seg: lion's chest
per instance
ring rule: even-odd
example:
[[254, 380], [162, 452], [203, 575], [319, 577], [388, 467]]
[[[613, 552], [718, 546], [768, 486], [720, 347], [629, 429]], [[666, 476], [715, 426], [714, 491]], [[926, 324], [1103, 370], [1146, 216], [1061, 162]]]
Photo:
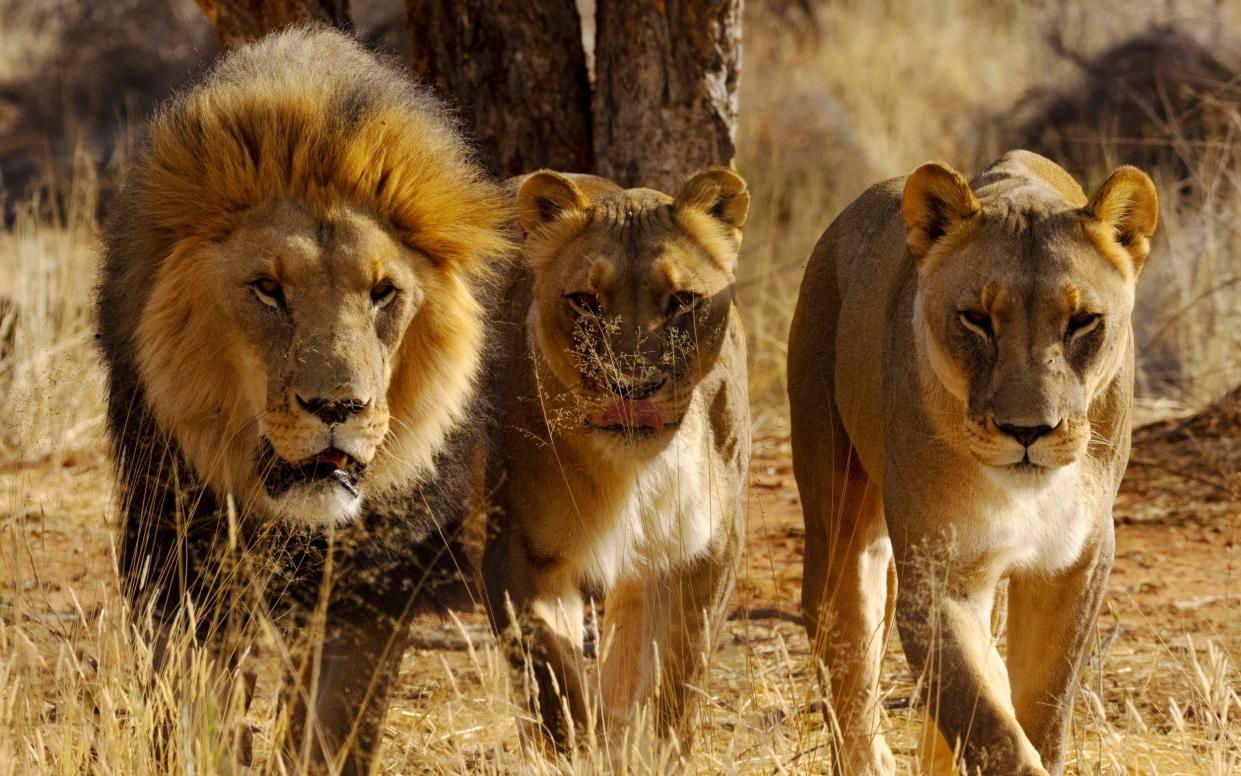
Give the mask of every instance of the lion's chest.
[[582, 581], [608, 589], [621, 581], [641, 579], [678, 567], [706, 553], [721, 523], [724, 504], [720, 471], [713, 471], [712, 458], [699, 440], [689, 437], [682, 439], [683, 428], [674, 442], [654, 458], [640, 464], [616, 466], [614, 485], [596, 490], [578, 505], [584, 514], [590, 516], [593, 527], [571, 533], [577, 576]]
[[1078, 464], [1055, 471], [1046, 482], [1040, 484], [1004, 478], [992, 479], [993, 497], [979, 512], [977, 518], [982, 527], [978, 537], [988, 545], [997, 565], [1003, 569], [1054, 572], [1064, 569], [1079, 559], [1096, 526], [1097, 519], [1092, 493]]

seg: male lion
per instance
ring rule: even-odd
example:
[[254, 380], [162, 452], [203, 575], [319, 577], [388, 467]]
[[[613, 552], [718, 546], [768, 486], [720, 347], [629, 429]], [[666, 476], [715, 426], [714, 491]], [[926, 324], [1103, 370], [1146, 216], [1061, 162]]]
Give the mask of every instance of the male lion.
[[[803, 598], [807, 630], [824, 665], [837, 727], [839, 763], [847, 773], [892, 773], [894, 759], [879, 730], [878, 679], [892, 606], [904, 649], [915, 671], [925, 671], [927, 706], [943, 738], [931, 731], [923, 751], [939, 773], [953, 771], [952, 749], [973, 774], [1044, 774], [1063, 770], [1071, 703], [1092, 635], [1113, 556], [1112, 503], [1129, 454], [1133, 359], [1131, 317], [1135, 288], [1157, 220], [1157, 196], [1149, 177], [1131, 166], [1117, 169], [1089, 201], [1067, 172], [1038, 155], [1015, 150], [970, 183], [946, 165], [933, 162], [867, 190], [828, 227], [807, 267], [791, 332], [788, 364], [795, 473], [804, 506], [807, 544]], [[989, 623], [998, 582], [1009, 579], [1007, 669], [993, 642]]]
[[495, 512], [484, 556], [484, 576], [494, 627], [516, 647], [511, 655], [519, 670], [528, 658], [537, 687], [529, 696], [543, 724], [534, 737], [563, 751], [585, 738], [590, 717], [582, 673], [584, 591], [608, 594], [601, 635], [606, 654], [600, 677], [606, 723], [622, 730], [642, 702], [652, 701], [657, 732], [688, 746], [693, 715], [686, 688], [700, 676], [716, 619], [732, 587], [743, 534], [743, 492], [750, 451], [745, 342], [734, 300], [734, 271], [749, 199], [744, 181], [728, 169], [712, 169], [691, 177], [675, 198], [649, 189], [622, 189], [606, 179], [539, 172], [524, 180], [517, 195], [518, 219], [526, 234], [526, 266], [517, 271], [498, 317], [507, 324], [489, 394], [499, 406], [487, 487]]
[[499, 187], [487, 181], [437, 100], [344, 36], [325, 30], [293, 29], [232, 54], [154, 118], [107, 227], [98, 303], [99, 334], [109, 379], [109, 423], [116, 456], [124, 528], [118, 560], [125, 591], [167, 627], [179, 616], [191, 618], [200, 638], [216, 643], [225, 624], [257, 606], [301, 635], [320, 613], [326, 618], [320, 643], [305, 651], [301, 682], [292, 685], [286, 754], [318, 771], [332, 763], [350, 774], [368, 771], [412, 613], [431, 604], [456, 577], [443, 537], [453, 533], [468, 499], [465, 471], [478, 438], [471, 410], [485, 329], [478, 293], [492, 261], [509, 249], [503, 227], [509, 208]]

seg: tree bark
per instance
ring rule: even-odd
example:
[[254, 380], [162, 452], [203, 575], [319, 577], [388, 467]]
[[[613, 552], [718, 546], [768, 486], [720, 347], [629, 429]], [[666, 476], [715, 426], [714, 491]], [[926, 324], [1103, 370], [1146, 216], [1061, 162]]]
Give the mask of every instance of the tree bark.
[[216, 32], [223, 47], [234, 48], [261, 37], [275, 30], [303, 20], [315, 20], [344, 29], [350, 29], [349, 0], [196, 0]]
[[487, 167], [500, 176], [515, 175], [545, 167], [570, 172], [590, 172], [592, 165], [590, 122], [590, 90], [581, 38], [581, 25], [574, 0], [546, 0], [519, 2], [500, 0], [406, 0], [407, 28], [412, 46], [414, 69], [458, 105]]
[[598, 0], [595, 65], [597, 73], [593, 105], [596, 172], [625, 186], [647, 186], [673, 193], [689, 174], [706, 166], [730, 164], [733, 159], [741, 49], [741, 0]]

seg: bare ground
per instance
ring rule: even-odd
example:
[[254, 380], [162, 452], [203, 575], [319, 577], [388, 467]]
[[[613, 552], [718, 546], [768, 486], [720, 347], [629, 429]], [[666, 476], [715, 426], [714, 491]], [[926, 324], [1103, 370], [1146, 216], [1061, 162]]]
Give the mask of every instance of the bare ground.
[[[1235, 668], [1241, 656], [1241, 599], [1236, 550], [1241, 479], [1241, 394], [1235, 394], [1201, 415], [1147, 425], [1136, 432], [1133, 459], [1116, 506], [1117, 560], [1100, 624], [1096, 653], [1078, 705], [1074, 737], [1078, 771], [1095, 773], [1219, 773], [1221, 754], [1236, 756], [1237, 708], [1230, 719], [1204, 719], [1222, 706], [1200, 674], [1220, 670], [1225, 693], [1236, 688]], [[694, 771], [742, 773], [826, 772], [827, 747], [798, 606], [803, 532], [787, 439], [769, 436], [755, 441], [747, 553], [708, 685]], [[103, 609], [115, 607], [109, 468], [104, 451], [90, 448], [50, 460], [0, 465], [0, 570], [0, 623], [17, 624], [31, 650], [51, 655], [59, 645], [89, 650], [91, 625]], [[390, 724], [383, 765], [392, 773], [509, 771], [523, 762], [502, 667], [480, 610], [450, 620], [418, 622], [418, 646], [407, 654]], [[899, 759], [908, 763], [922, 721], [910, 676], [894, 639], [885, 669], [889, 732]], [[1215, 666], [1205, 651], [1208, 641], [1217, 647]], [[56, 709], [46, 710], [46, 725], [56, 725]]]

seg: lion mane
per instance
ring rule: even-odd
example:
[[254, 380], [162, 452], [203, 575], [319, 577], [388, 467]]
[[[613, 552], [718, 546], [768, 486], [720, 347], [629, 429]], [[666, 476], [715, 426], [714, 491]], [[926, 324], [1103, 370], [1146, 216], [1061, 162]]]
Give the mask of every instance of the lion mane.
[[[482, 302], [494, 266], [509, 254], [507, 202], [473, 157], [451, 116], [431, 93], [345, 36], [325, 29], [301, 26], [272, 36], [223, 58], [197, 86], [171, 100], [153, 117], [106, 226], [97, 307], [100, 344], [108, 376], [108, 422], [115, 449], [124, 535], [120, 555], [122, 577], [130, 588], [149, 587], [168, 609], [207, 588], [211, 574], [176, 574], [160, 567], [175, 558], [193, 568], [217, 548], [237, 472], [255, 464], [254, 417], [241, 406], [236, 371], [221, 367], [226, 343], [202, 299], [212, 269], [195, 261], [200, 249], [225, 238], [244, 214], [268, 202], [295, 199], [317, 213], [346, 202], [369, 213], [400, 243], [427, 256], [434, 270], [425, 279], [425, 297], [392, 360], [387, 397], [392, 424], [371, 466], [385, 496], [362, 517], [341, 571], [398, 562], [428, 550], [420, 544], [450, 532], [463, 509], [464, 470], [473, 438], [468, 426], [476, 405], [474, 385], [485, 337]], [[314, 568], [296, 556], [285, 565]]]

